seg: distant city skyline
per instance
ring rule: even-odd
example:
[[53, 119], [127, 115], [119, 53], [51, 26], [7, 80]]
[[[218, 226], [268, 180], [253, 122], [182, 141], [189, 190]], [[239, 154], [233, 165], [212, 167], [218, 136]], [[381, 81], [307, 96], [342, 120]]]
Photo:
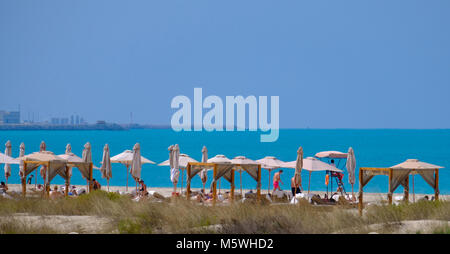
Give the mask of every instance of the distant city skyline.
[[279, 128], [450, 128], [450, 31], [450, 1], [439, 0], [431, 2], [412, 0], [386, 1], [290, 1], [277, 2], [263, 0], [235, 1], [148, 1], [138, 0], [128, 3], [121, 1], [24, 1], [0, 1], [0, 110], [16, 111], [20, 103], [22, 120], [28, 120], [34, 112], [34, 119], [50, 121], [52, 117], [66, 117], [76, 113], [92, 124], [99, 120], [123, 124], [127, 123], [168, 125], [175, 110], [170, 107], [171, 98], [182, 95], [192, 98], [194, 87], [202, 87], [204, 96], [215, 95], [223, 99], [227, 96], [279, 96]]

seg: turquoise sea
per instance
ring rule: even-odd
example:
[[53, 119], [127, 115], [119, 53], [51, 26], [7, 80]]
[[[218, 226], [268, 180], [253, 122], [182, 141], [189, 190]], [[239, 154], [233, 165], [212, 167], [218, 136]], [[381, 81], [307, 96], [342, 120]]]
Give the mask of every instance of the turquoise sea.
[[[157, 163], [168, 159], [168, 147], [172, 144], [180, 144], [181, 153], [185, 153], [197, 160], [201, 160], [201, 149], [205, 144], [208, 149], [209, 158], [221, 153], [230, 158], [240, 155], [256, 160], [269, 155], [274, 156], [284, 161], [292, 161], [296, 159], [296, 152], [299, 146], [303, 147], [305, 157], [312, 156], [320, 151], [335, 150], [346, 152], [351, 145], [355, 151], [357, 167], [389, 167], [410, 158], [414, 158], [446, 167], [440, 171], [440, 188], [441, 194], [450, 194], [450, 130], [396, 130], [388, 129], [364, 130], [342, 129], [333, 130], [317, 129], [281, 129], [278, 142], [270, 143], [260, 143], [260, 132], [205, 132], [176, 132], [170, 129], [141, 129], [126, 131], [0, 131], [0, 150], [4, 153], [4, 145], [9, 139], [13, 146], [13, 157], [19, 156], [19, 144], [24, 141], [26, 148], [26, 154], [38, 151], [41, 140], [47, 143], [47, 149], [57, 154], [63, 154], [67, 143], [72, 144], [72, 151], [81, 157], [84, 144], [89, 141], [92, 145], [93, 159], [95, 166], [100, 166], [104, 144], [109, 143], [112, 157], [126, 149], [131, 149], [136, 142], [141, 143], [141, 155]], [[142, 177], [149, 187], [170, 187], [169, 168], [155, 165], [144, 164], [142, 170]], [[387, 192], [387, 176], [377, 176], [365, 187], [365, 191], [374, 192]], [[113, 164], [113, 176], [109, 185], [126, 185], [126, 167], [119, 164]], [[316, 172], [311, 175], [311, 190], [325, 190], [325, 172]], [[415, 193], [432, 193], [433, 191], [420, 176], [415, 176]], [[286, 190], [290, 189], [290, 179], [294, 173], [293, 169], [285, 169], [281, 180], [285, 183], [281, 187]], [[256, 185], [253, 179], [243, 173], [243, 184], [244, 188], [254, 189]], [[13, 165], [12, 175], [9, 179], [9, 183], [20, 183], [17, 165]], [[74, 170], [71, 182], [75, 184], [86, 184], [78, 171]], [[267, 169], [262, 171], [262, 183], [263, 189], [267, 189], [268, 181]], [[102, 179], [99, 171], [94, 171], [94, 176], [102, 185], [106, 186], [106, 180]], [[303, 187], [307, 188], [308, 172], [303, 170]], [[196, 176], [192, 183], [192, 187], [201, 187], [201, 180]], [[346, 172], [344, 179], [346, 191], [351, 191]], [[55, 184], [64, 184], [63, 179], [58, 176], [51, 183]], [[225, 180], [222, 180], [222, 187], [229, 187]], [[239, 186], [239, 177], [236, 177], [236, 186]], [[1, 173], [0, 180], [4, 182], [4, 175]], [[355, 192], [358, 188], [358, 183], [355, 183]], [[38, 177], [38, 182], [43, 182], [42, 178]], [[397, 192], [404, 191], [400, 186]], [[130, 186], [134, 184], [130, 177]], [[344, 166], [345, 162], [341, 162], [340, 167]]]

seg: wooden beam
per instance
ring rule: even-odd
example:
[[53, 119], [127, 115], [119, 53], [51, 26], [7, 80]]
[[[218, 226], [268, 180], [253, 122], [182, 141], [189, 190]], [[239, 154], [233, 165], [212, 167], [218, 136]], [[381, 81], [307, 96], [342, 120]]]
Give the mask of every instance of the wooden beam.
[[24, 198], [26, 195], [26, 178], [25, 174], [27, 165], [27, 163], [25, 160], [23, 163], [23, 169], [21, 181], [22, 183], [22, 194]]
[[196, 162], [195, 162], [188, 162], [188, 165], [201, 166], [206, 166], [213, 167], [217, 164], [214, 163], [210, 163]]
[[217, 186], [217, 181], [215, 180], [216, 178], [217, 170], [217, 166], [218, 165], [214, 164], [213, 173], [213, 182], [214, 180], [213, 189], [213, 205], [215, 205], [217, 197], [217, 192], [216, 194]]
[[46, 193], [47, 197], [49, 197], [50, 187], [49, 175], [50, 169], [50, 162], [47, 162], [47, 166], [46, 171], [47, 169], [46, 175], [46, 179], [45, 183], [46, 181], [45, 187], [46, 185], [45, 189], [46, 187]]
[[187, 178], [186, 176], [187, 180], [186, 193], [187, 200], [190, 200], [191, 186], [190, 176], [191, 170], [191, 166], [192, 165], [188, 164], [186, 169], [187, 173]]
[[89, 194], [92, 191], [93, 185], [92, 181], [93, 177], [93, 165], [92, 161], [89, 165]]
[[257, 181], [257, 197], [258, 203], [261, 199], [261, 166], [262, 165], [258, 164]]
[[381, 171], [388, 172], [392, 169], [390, 168], [379, 168], [365, 167], [361, 167], [363, 168], [359, 168], [364, 170], [367, 171]]
[[439, 170], [437, 169], [435, 169], [435, 199], [436, 201], [439, 200]]
[[70, 180], [69, 171], [69, 166], [66, 165], [65, 169], [66, 177], [67, 177], [65, 187], [66, 185], [65, 191], [65, 195], [67, 198], [69, 191]]
[[405, 184], [406, 186], [404, 188], [404, 200], [407, 204], [409, 201], [409, 173], [408, 175], [405, 181], [406, 181]]
[[359, 171], [359, 199], [358, 208], [360, 216], [362, 216], [362, 212], [364, 207], [363, 206], [363, 187], [362, 183], [363, 179], [362, 180], [363, 172], [363, 168], [360, 168]]
[[231, 202], [235, 201], [234, 200], [234, 194], [235, 186], [234, 182], [235, 178], [235, 171], [233, 170], [231, 170], [231, 188], [230, 192], [231, 196]]
[[389, 187], [388, 194], [388, 201], [389, 205], [392, 205], [392, 194], [394, 194], [390, 192], [390, 188], [393, 176], [393, 172], [391, 168], [389, 171], [389, 185], [388, 189]]

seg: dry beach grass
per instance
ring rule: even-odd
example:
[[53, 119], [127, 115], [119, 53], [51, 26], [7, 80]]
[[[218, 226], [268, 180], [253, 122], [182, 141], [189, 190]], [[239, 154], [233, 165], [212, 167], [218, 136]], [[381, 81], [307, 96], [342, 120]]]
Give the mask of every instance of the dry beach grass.
[[450, 202], [446, 201], [430, 202], [426, 201], [395, 205], [371, 205], [366, 208], [362, 217], [358, 214], [356, 209], [339, 205], [333, 206], [314, 206], [305, 201], [295, 205], [266, 203], [260, 204], [235, 202], [234, 204], [211, 206], [201, 205], [181, 199], [152, 200], [134, 201], [127, 195], [101, 191], [95, 191], [89, 194], [74, 198], [46, 199], [35, 197], [8, 199], [0, 198], [0, 233], [151, 233], [260, 233], [264, 234], [289, 233], [367, 233], [371, 232], [386, 233], [450, 233]]

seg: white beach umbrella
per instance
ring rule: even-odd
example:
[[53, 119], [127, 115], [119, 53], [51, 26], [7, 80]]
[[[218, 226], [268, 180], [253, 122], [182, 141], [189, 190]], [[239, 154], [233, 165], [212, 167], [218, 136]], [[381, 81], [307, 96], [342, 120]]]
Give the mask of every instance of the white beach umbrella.
[[356, 161], [353, 149], [351, 146], [348, 151], [348, 153], [346, 165], [348, 173], [348, 180], [352, 187], [352, 197], [354, 197], [354, 191], [355, 175]]
[[[207, 169], [203, 169], [200, 173], [200, 177], [203, 185], [203, 191], [205, 191], [205, 186], [208, 178], [207, 177]], [[208, 151], [206, 147], [207, 146], [203, 146], [202, 151], [202, 163], [207, 163], [208, 157]]]
[[[22, 142], [20, 145], [19, 150], [20, 148], [19, 154], [19, 158], [24, 156], [25, 154], [25, 144]], [[22, 160], [18, 160], [20, 161], [19, 166], [19, 176], [22, 177], [22, 175], [21, 175], [24, 170], [23, 165], [24, 167], [24, 164]], [[37, 184], [37, 180], [35, 178], [35, 184]]]
[[[8, 183], [8, 179], [10, 175], [11, 177], [11, 165], [9, 163], [5, 163], [4, 170], [5, 174], [6, 184]], [[11, 157], [12, 153], [12, 146], [10, 141], [8, 140], [5, 145], [5, 155]]]
[[133, 148], [133, 158], [131, 166], [130, 172], [136, 182], [136, 193], [137, 191], [137, 182], [140, 180], [141, 176], [141, 172], [142, 166], [140, 150], [140, 144], [138, 143], [136, 143]]
[[[302, 168], [305, 170], [309, 171], [309, 176], [308, 191], [309, 193], [310, 187], [311, 172], [324, 171], [344, 172], [343, 171], [329, 164], [319, 160], [316, 158], [312, 157], [308, 157], [304, 159], [303, 158], [303, 163]], [[290, 161], [292, 162], [287, 162], [283, 164], [283, 167], [288, 168], [295, 168], [297, 163], [297, 161]]]
[[[296, 191], [298, 187], [301, 187], [301, 171], [303, 167], [303, 148], [301, 147], [300, 146], [297, 152], [296, 166], [295, 169], [294, 181], [296, 185]], [[299, 183], [299, 186], [297, 186], [297, 183]]]
[[207, 160], [207, 163], [231, 163], [231, 160], [226, 157], [226, 156], [219, 154], [214, 157]]
[[169, 153], [169, 157], [170, 175], [170, 179], [173, 184], [173, 193], [174, 195], [177, 191], [177, 186], [180, 173], [179, 170], [174, 168], [174, 155], [175, 151], [174, 150], [175, 146], [173, 145], [172, 145], [168, 147]]
[[323, 152], [316, 153], [315, 157], [320, 158], [342, 158], [347, 158], [347, 153], [345, 153], [337, 151], [321, 151]]
[[255, 162], [262, 164], [261, 165], [261, 167], [269, 171], [269, 180], [268, 191], [270, 191], [270, 187], [271, 181], [270, 183], [271, 174], [271, 170], [272, 170], [283, 167], [284, 163], [284, 162], [278, 159], [273, 156], [267, 156]]
[[102, 174], [102, 178], [106, 178], [107, 182], [108, 192], [109, 190], [109, 179], [112, 178], [112, 167], [111, 162], [109, 145], [107, 144], [105, 144], [103, 151], [102, 164], [100, 168]]
[[65, 154], [69, 154], [73, 152], [72, 151], [71, 152], [72, 148], [70, 143], [69, 142], [66, 146]]
[[[172, 145], [168, 147], [169, 153], [169, 158], [168, 163], [170, 167], [170, 178], [173, 184], [174, 184], [174, 188], [176, 188], [176, 184], [178, 183], [179, 175], [179, 170], [174, 168], [174, 149], [175, 147], [176, 146]], [[164, 162], [158, 165], [163, 166], [168, 165]], [[176, 189], [173, 190], [176, 191]]]
[[[48, 167], [44, 166], [41, 166], [40, 170], [40, 174], [44, 181], [45, 181], [46, 175], [47, 170], [45, 169]], [[43, 141], [41, 141], [40, 146], [39, 152], [43, 152], [46, 151], [46, 143]], [[37, 169], [35, 173], [35, 178], [37, 178]]]
[[[247, 158], [244, 156], [237, 156], [231, 160], [232, 164], [243, 165], [258, 165], [258, 163], [257, 162]], [[243, 171], [242, 167], [237, 168], [235, 169], [238, 170], [240, 174], [240, 184], [241, 196], [242, 194], [242, 171]]]
[[[111, 163], [120, 163], [126, 166], [127, 170], [127, 182], [126, 189], [128, 192], [128, 182], [129, 168], [132, 164], [133, 158], [133, 151], [129, 150], [125, 150], [125, 151], [121, 153], [110, 158]], [[141, 156], [141, 164], [145, 164], [149, 163], [151, 164], [155, 164], [155, 162], [151, 161], [148, 159]]]
[[12, 157], [6, 155], [2, 153], [0, 153], [0, 164], [19, 164], [20, 162], [19, 160], [15, 159]]
[[[91, 145], [88, 141], [84, 146], [84, 148], [82, 154], [82, 158], [84, 162], [88, 163], [92, 163], [92, 156]], [[89, 189], [89, 181], [90, 181], [89, 177], [86, 177], [87, 185], [87, 189]]]
[[[411, 174], [413, 175], [413, 200], [415, 203], [415, 192], [414, 175], [418, 173], [421, 174], [425, 181], [429, 182], [434, 182], [434, 170], [444, 168], [441, 166], [435, 165], [428, 163], [419, 161], [418, 159], [408, 159], [406, 161], [396, 165], [395, 165], [390, 168], [395, 169], [412, 170]], [[434, 187], [437, 188], [437, 186]]]
[[[189, 162], [199, 162], [197, 161], [189, 156], [190, 155], [184, 154], [180, 154], [179, 157], [179, 167], [182, 168], [186, 169]], [[170, 157], [169, 159], [157, 165], [160, 166], [170, 166]]]

